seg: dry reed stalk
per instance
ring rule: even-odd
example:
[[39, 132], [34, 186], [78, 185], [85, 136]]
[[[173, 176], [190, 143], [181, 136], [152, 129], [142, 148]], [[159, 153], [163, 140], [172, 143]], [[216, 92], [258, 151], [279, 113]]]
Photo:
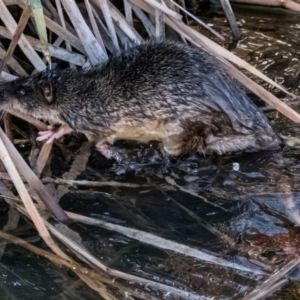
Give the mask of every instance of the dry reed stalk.
[[[19, 63], [12, 55], [9, 60], [7, 62], [8, 66], [10, 66], [14, 71], [15, 72], [20, 76], [24, 76], [28, 75], [26, 71], [24, 69]], [[0, 59], [3, 61], [6, 55], [6, 51], [2, 48], [0, 46]], [[8, 30], [7, 31], [11, 38], [12, 36]], [[2, 35], [1, 32], [0, 34]]]
[[[172, 18], [176, 20], [182, 21], [182, 16], [173, 10], [169, 9], [165, 4], [164, 6], [164, 2], [160, 0], [161, 1], [151, 0], [143, 0], [150, 5], [157, 11], [157, 10], [166, 15], [167, 15]], [[156, 16], [156, 11], [155, 14]], [[163, 19], [162, 20], [163, 22]]]
[[[85, 48], [79, 38], [74, 35], [70, 30], [72, 29], [70, 28], [67, 30], [65, 29], [59, 24], [46, 15], [46, 10], [44, 10], [45, 15], [44, 16], [47, 28], [67, 42], [79, 51], [84, 54], [86, 54]], [[27, 1], [25, 0], [16, 0], [18, 6], [19, 6], [24, 9], [27, 5]]]
[[149, 37], [153, 38], [156, 36], [155, 32], [155, 28], [152, 23], [143, 11], [137, 6], [133, 4], [131, 4], [131, 6], [133, 10], [136, 15], [140, 20], [144, 26], [144, 27], [147, 32], [149, 36]]
[[14, 142], [14, 138], [12, 128], [11, 115], [9, 113], [5, 113], [3, 120], [5, 132], [10, 141]]
[[[39, 56], [38, 55], [34, 50], [30, 44], [26, 39], [22, 33], [18, 43], [23, 52], [30, 61], [35, 68], [40, 71], [44, 70], [46, 66]], [[2, 0], [0, 0], [0, 18], [11, 33], [13, 36], [17, 28], [17, 24]]]
[[114, 25], [112, 19], [110, 11], [108, 5], [107, 0], [95, 0], [98, 1], [98, 4], [102, 11], [110, 36], [115, 48], [115, 50], [118, 54], [120, 51], [120, 49], [116, 33]]
[[106, 55], [107, 55], [107, 52], [101, 35], [94, 16], [91, 5], [90, 4], [89, 0], [85, 0], [85, 4], [86, 8], [93, 31], [98, 42], [101, 46]]
[[27, 143], [30, 143], [30, 139], [13, 139], [12, 143], [15, 145], [23, 145]]
[[62, 3], [80, 39], [83, 43], [83, 45], [90, 60], [92, 65], [96, 65], [96, 64], [105, 62], [107, 59], [107, 55], [101, 47], [87, 25], [80, 12], [77, 5], [76, 5], [75, 1], [71, 0], [61, 0]]
[[33, 171], [39, 178], [45, 166], [48, 161], [53, 146], [53, 142], [48, 144], [46, 143], [44, 143], [38, 157], [34, 167]]
[[231, 0], [231, 2], [240, 3], [245, 3], [254, 5], [273, 6], [278, 7], [282, 7], [295, 11], [300, 12], [300, 4], [295, 1], [291, 0], [249, 0]]
[[[5, 146], [8, 150], [16, 166], [19, 171], [26, 179], [30, 186], [47, 207], [50, 212], [61, 222], [67, 223], [69, 220], [67, 216], [58, 204], [55, 198], [49, 191], [42, 183], [25, 162], [22, 157], [12, 144], [4, 133], [0, 127], [0, 137]], [[22, 179], [17, 172], [18, 178]], [[15, 179], [11, 176], [12, 180]], [[22, 183], [24, 186], [23, 182]]]
[[[144, 183], [146, 184], [140, 184], [128, 183], [113, 181], [95, 181], [77, 180], [65, 179], [59, 178], [55, 179], [48, 177], [46, 177], [41, 179], [42, 182], [46, 184], [47, 183], [54, 183], [59, 185], [78, 186], [99, 187], [105, 186], [116, 187], [137, 188], [151, 187], [155, 187], [154, 185], [150, 183], [151, 184]], [[0, 179], [5, 180], [11, 180], [10, 176], [6, 173], [2, 172], [0, 172]], [[26, 178], [22, 176], [23, 182], [27, 182]]]
[[2, 72], [3, 68], [11, 57], [26, 26], [31, 14], [31, 7], [28, 5], [23, 11], [18, 24], [15, 32], [12, 38], [8, 49], [0, 67], [0, 73]]
[[0, 144], [0, 157], [14, 183], [19, 195], [22, 200], [24, 205], [34, 224], [40, 235], [48, 246], [55, 253], [59, 256], [63, 258], [68, 259], [68, 258], [61, 250], [56, 244], [50, 235], [45, 225], [34, 204], [24, 184], [21, 179], [13, 162], [3, 142], [3, 137], [4, 133], [1, 129], [0, 135], [1, 133]]
[[[122, 30], [128, 36], [130, 40], [137, 44], [140, 44], [143, 40], [143, 39], [140, 35], [133, 27], [129, 25], [124, 17], [119, 11], [111, 2], [107, 0], [108, 5], [110, 13], [111, 16], [114, 21]], [[91, 3], [97, 8], [101, 10], [101, 8], [98, 0], [91, 0]]]
[[231, 4], [230, 4], [229, 0], [220, 0], [223, 10], [226, 16], [232, 32], [233, 38], [235, 40], [240, 40], [241, 36], [241, 34], [238, 26], [236, 20], [235, 16], [232, 10]]
[[124, 5], [125, 15], [127, 22], [130, 26], [133, 26], [133, 20], [132, 9], [130, 5], [127, 0], [123, 0]]
[[62, 175], [63, 179], [68, 180], [72, 180], [76, 179], [78, 175], [79, 175], [85, 170], [91, 153], [91, 149], [90, 144], [89, 142], [84, 142], [81, 146], [79, 152], [79, 153], [75, 158], [71, 166], [70, 170]]
[[[61, 4], [60, 0], [55, 0], [56, 5], [60, 21], [63, 28], [66, 29], [66, 27], [65, 18], [64, 18]], [[70, 44], [66, 41], [65, 44], [66, 42], [66, 49], [70, 52], [72, 52], [72, 49]], [[74, 65], [72, 64], [69, 65], [71, 66], [69, 67], [74, 68]]]
[[197, 17], [186, 10], [186, 8], [181, 6], [174, 1], [173, 0], [169, 0], [173, 5], [181, 10], [185, 13], [187, 19], [187, 16], [189, 16], [199, 24], [203, 27], [209, 31], [217, 37], [223, 41], [225, 41], [225, 39], [222, 35], [217, 32], [212, 28], [206, 24]]
[[3, 71], [2, 70], [1, 77], [1, 78], [5, 80], [6, 81], [10, 81], [15, 79], [19, 77], [10, 74]]
[[48, 130], [48, 128], [46, 124], [30, 116], [18, 111], [19, 110], [10, 109], [5, 110], [12, 115], [17, 117], [28, 122], [28, 123], [33, 125], [34, 126], [39, 130], [41, 131]]
[[[75, 65], [82, 66], [86, 64], [87, 63], [87, 59], [84, 55], [77, 53], [71, 52], [67, 50], [57, 46], [54, 43], [53, 45], [49, 44], [49, 49], [51, 56], [68, 62]], [[30, 36], [25, 35], [26, 38], [33, 48], [34, 49], [39, 52], [42, 52], [42, 46], [39, 40]], [[6, 38], [11, 39], [13, 35], [9, 32], [7, 28], [0, 26], [0, 35]], [[23, 76], [28, 74], [26, 73], [20, 73], [17, 68], [16, 71], [17, 73]], [[15, 69], [15, 64], [11, 66]], [[1, 52], [1, 47], [0, 49], [0, 54]], [[10, 62], [13, 58], [11, 58]]]
[[[156, 6], [155, 13], [155, 35], [158, 40], [160, 39], [164, 39], [165, 37], [165, 24], [163, 19], [164, 17], [162, 10], [157, 7]], [[162, 2], [162, 0], [158, 0], [158, 1], [155, 0], [151, 0], [152, 5], [154, 3], [155, 3], [163, 7], [161, 4]], [[149, 0], [145, 0], [146, 2]]]

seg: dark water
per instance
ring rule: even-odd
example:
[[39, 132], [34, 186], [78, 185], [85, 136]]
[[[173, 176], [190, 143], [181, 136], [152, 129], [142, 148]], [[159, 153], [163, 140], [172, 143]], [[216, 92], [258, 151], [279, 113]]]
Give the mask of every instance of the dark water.
[[[124, 226], [139, 229], [203, 251], [249, 268], [266, 272], [265, 276], [223, 267], [171, 252], [162, 250], [95, 226], [83, 226], [93, 236], [84, 238], [84, 244], [93, 255], [110, 267], [191, 291], [207, 298], [222, 299], [239, 299], [266, 280], [269, 275], [282, 267], [299, 252], [300, 235], [291, 215], [286, 210], [286, 204], [293, 200], [295, 207], [292, 211], [300, 210], [300, 151], [296, 146], [285, 146], [281, 151], [222, 157], [196, 157], [183, 162], [176, 162], [167, 175], [160, 167], [150, 167], [122, 174], [122, 168], [118, 170], [119, 176], [109, 168], [113, 166], [96, 153], [91, 154], [87, 170], [77, 179], [100, 180], [100, 175], [108, 180], [141, 184], [140, 188], [105, 187], [90, 189], [79, 188], [63, 197], [60, 203], [64, 209]], [[300, 15], [278, 9], [235, 6], [235, 12], [244, 38], [234, 52], [295, 94], [299, 96]], [[57, 268], [49, 262], [13, 245], [8, 245], [0, 263], [0, 299], [33, 299], [62, 299], [100, 299], [98, 295], [67, 270]], [[266, 110], [267, 115], [278, 132], [286, 136], [298, 137], [300, 126], [292, 123], [272, 110]], [[290, 276], [290, 283], [267, 299], [300, 299], [299, 273], [297, 269]], [[210, 24], [227, 38], [226, 47], [230, 44], [231, 36], [226, 19], [215, 11], [211, 16], [202, 19]], [[51, 165], [55, 176], [59, 176], [68, 169], [68, 165], [58, 149]], [[178, 186], [198, 194], [200, 198], [167, 183], [166, 176], [174, 179]], [[5, 223], [7, 207], [3, 204], [0, 208], [2, 227]], [[285, 101], [292, 101], [265, 84], [263, 85]], [[222, 234], [234, 241], [235, 245], [228, 245]], [[255, 96], [250, 95], [260, 106], [265, 107]], [[27, 233], [28, 238], [36, 237], [34, 232]], [[35, 245], [44, 246], [37, 237]], [[294, 108], [300, 112], [300, 105], [295, 104]], [[142, 186], [147, 182], [155, 186]], [[164, 299], [176, 299], [167, 295]], [[219, 233], [211, 231], [210, 226]]]

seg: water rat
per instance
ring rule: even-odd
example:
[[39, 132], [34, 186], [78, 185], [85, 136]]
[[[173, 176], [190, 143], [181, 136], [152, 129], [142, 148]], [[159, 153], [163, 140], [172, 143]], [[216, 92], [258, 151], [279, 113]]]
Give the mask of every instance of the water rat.
[[219, 61], [203, 49], [178, 42], [168, 40], [164, 41], [149, 41], [133, 47], [110, 59], [107, 63], [85, 70], [70, 69], [45, 71], [0, 85], [0, 105], [2, 109], [12, 107], [35, 117], [53, 121], [62, 124], [60, 128], [49, 127], [49, 131], [41, 132], [38, 139], [51, 141], [73, 131], [83, 132], [90, 141], [95, 142], [97, 149], [109, 158], [111, 154], [108, 145], [119, 139], [139, 141], [145, 143], [152, 141], [160, 141], [166, 153], [173, 156], [188, 155], [197, 152], [214, 152], [219, 155], [240, 150], [252, 150], [256, 151], [277, 148], [281, 142], [272, 129], [266, 117], [260, 111], [246, 96], [236, 83], [220, 66]]

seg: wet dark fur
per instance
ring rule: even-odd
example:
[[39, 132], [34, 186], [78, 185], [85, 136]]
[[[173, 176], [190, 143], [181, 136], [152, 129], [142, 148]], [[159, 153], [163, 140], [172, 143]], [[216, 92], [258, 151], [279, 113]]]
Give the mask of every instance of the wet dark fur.
[[111, 58], [108, 63], [85, 71], [77, 71], [72, 69], [47, 71], [25, 78], [19, 79], [1, 86], [0, 102], [3, 108], [11, 106], [29, 113], [39, 118], [51, 119], [57, 122], [66, 123], [73, 129], [85, 133], [89, 138], [101, 144], [120, 139], [129, 139], [144, 142], [151, 140], [161, 141], [167, 153], [172, 155], [189, 154], [197, 151], [202, 152], [211, 151], [222, 154], [234, 151], [251, 149], [255, 151], [278, 147], [280, 141], [270, 126], [266, 118], [238, 87], [236, 83], [222, 70], [218, 61], [204, 50], [172, 41], [154, 42], [150, 41], [142, 45], [133, 47], [119, 56]]

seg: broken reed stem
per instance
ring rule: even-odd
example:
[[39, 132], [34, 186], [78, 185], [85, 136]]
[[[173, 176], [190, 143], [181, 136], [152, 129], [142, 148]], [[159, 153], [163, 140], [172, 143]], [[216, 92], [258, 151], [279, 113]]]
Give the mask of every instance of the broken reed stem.
[[[47, 207], [50, 212], [54, 215], [56, 219], [62, 222], [67, 223], [69, 222], [69, 219], [57, 202], [54, 197], [33, 172], [24, 160], [20, 154], [15, 148], [4, 133], [0, 127], [0, 137], [4, 145], [3, 146], [5, 150], [8, 149], [11, 156], [16, 166], [20, 173], [24, 176], [31, 187]], [[14, 182], [14, 177], [9, 173], [9, 174]], [[18, 177], [22, 181], [20, 176], [17, 172]], [[22, 183], [24, 186], [23, 182]]]
[[0, 139], [0, 156], [3, 163], [13, 181], [14, 184], [23, 202], [25, 207], [33, 222], [40, 235], [51, 250], [58, 255], [63, 258], [68, 259], [68, 258], [61, 250], [56, 244], [50, 235], [45, 225], [34, 204], [23, 182], [22, 181], [20, 176], [6, 148], [2, 139], [4, 134], [0, 128], [0, 133], [2, 133]]

